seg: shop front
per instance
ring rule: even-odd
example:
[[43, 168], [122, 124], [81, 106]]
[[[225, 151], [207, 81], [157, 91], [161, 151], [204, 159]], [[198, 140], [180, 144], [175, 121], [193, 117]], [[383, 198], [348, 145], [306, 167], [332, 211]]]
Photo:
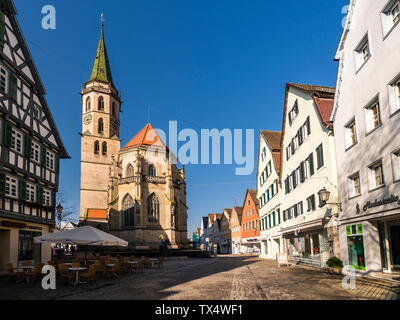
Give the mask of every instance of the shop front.
[[46, 244], [38, 244], [34, 243], [34, 238], [40, 236], [44, 235], [49, 233], [49, 226], [9, 219], [4, 219], [0, 218], [0, 270], [5, 270], [6, 264], [10, 262], [15, 266], [21, 266], [21, 263], [26, 262], [37, 263], [46, 262], [51, 259], [51, 252], [50, 245]]
[[258, 255], [261, 254], [261, 244], [260, 237], [255, 237], [253, 238], [246, 238], [242, 239], [241, 244], [240, 252], [243, 254], [254, 254]]

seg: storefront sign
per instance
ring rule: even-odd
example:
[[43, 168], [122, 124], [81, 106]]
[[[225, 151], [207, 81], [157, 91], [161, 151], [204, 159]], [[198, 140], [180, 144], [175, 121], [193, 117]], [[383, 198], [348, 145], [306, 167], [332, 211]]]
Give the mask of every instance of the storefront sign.
[[43, 230], [43, 228], [41, 227], [33, 226], [29, 226], [26, 228], [33, 230]]
[[[376, 199], [375, 202], [367, 202], [363, 207], [363, 211], [365, 212], [372, 208], [383, 206], [387, 204], [395, 203], [396, 201], [400, 206], [400, 201], [399, 196], [392, 195], [390, 198], [385, 198], [380, 200]], [[359, 214], [361, 213], [360, 206], [358, 203], [356, 209], [357, 210], [357, 214]]]
[[1, 221], [1, 225], [2, 227], [15, 228], [24, 229], [28, 226], [26, 224], [22, 223], [15, 222], [9, 221]]
[[282, 264], [287, 264], [285, 265], [289, 264], [288, 258], [288, 254], [286, 253], [277, 253], [276, 257], [278, 266], [280, 266]]

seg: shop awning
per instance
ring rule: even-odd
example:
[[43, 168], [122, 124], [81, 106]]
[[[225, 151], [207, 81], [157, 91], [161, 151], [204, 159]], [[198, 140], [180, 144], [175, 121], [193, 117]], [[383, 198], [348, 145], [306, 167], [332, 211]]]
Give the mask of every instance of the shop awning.
[[286, 228], [281, 228], [282, 235], [294, 233], [297, 231], [298, 232], [302, 232], [311, 231], [316, 229], [320, 229], [322, 228], [324, 219], [322, 218], [320, 219], [314, 220], [312, 221]]

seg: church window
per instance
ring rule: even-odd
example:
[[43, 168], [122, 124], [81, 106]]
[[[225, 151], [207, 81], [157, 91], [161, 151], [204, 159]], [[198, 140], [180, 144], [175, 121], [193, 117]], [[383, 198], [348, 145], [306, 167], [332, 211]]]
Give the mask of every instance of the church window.
[[160, 218], [160, 205], [158, 197], [153, 193], [154, 194], [150, 195], [147, 201], [148, 213], [148, 222], [151, 223], [158, 223]]
[[99, 141], [95, 141], [94, 146], [94, 152], [95, 154], [99, 154], [99, 148], [100, 150], [99, 145]]
[[91, 100], [89, 96], [86, 101], [86, 112], [90, 111], [91, 109]]
[[98, 110], [100, 111], [104, 111], [104, 98], [101, 96], [100, 95], [98, 102]]
[[98, 121], [98, 132], [99, 134], [103, 134], [104, 132], [104, 123], [102, 118], [101, 117]]
[[152, 165], [150, 165], [149, 168], [149, 176], [156, 176], [156, 168]]
[[140, 205], [135, 201], [134, 201], [132, 197], [128, 194], [124, 198], [122, 207], [124, 215], [125, 222], [125, 226], [140, 226]]
[[105, 142], [103, 142], [102, 147], [102, 155], [107, 155], [107, 143]]
[[127, 177], [131, 177], [134, 176], [134, 170], [132, 165], [130, 164], [129, 164], [126, 170], [126, 175]]
[[116, 104], [114, 101], [112, 104], [112, 116], [116, 116]]

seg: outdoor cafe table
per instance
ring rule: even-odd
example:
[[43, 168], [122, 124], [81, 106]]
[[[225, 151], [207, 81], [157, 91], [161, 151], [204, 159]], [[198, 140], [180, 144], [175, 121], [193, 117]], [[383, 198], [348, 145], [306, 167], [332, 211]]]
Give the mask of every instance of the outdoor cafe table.
[[30, 270], [34, 270], [35, 267], [33, 266], [22, 266], [17, 269], [19, 269], [23, 271], [23, 277], [21, 281], [25, 281], [24, 280], [28, 283], [30, 283], [29, 279], [26, 275], [26, 271]]
[[88, 269], [85, 267], [78, 267], [76, 268], [70, 268], [67, 270], [74, 272], [76, 272], [76, 280], [74, 284], [74, 286], [76, 286], [80, 283], [86, 283], [84, 282], [80, 282], [79, 279], [79, 273], [82, 271], [84, 271]]
[[[139, 262], [140, 261], [129, 261], [127, 262], [130, 266], [134, 267], [132, 266], [137, 266]], [[132, 268], [129, 268], [129, 272], [131, 275], [132, 271]]]
[[151, 267], [153, 267], [155, 262], [159, 261], [158, 260], [157, 258], [151, 258], [147, 259], [151, 262]]

